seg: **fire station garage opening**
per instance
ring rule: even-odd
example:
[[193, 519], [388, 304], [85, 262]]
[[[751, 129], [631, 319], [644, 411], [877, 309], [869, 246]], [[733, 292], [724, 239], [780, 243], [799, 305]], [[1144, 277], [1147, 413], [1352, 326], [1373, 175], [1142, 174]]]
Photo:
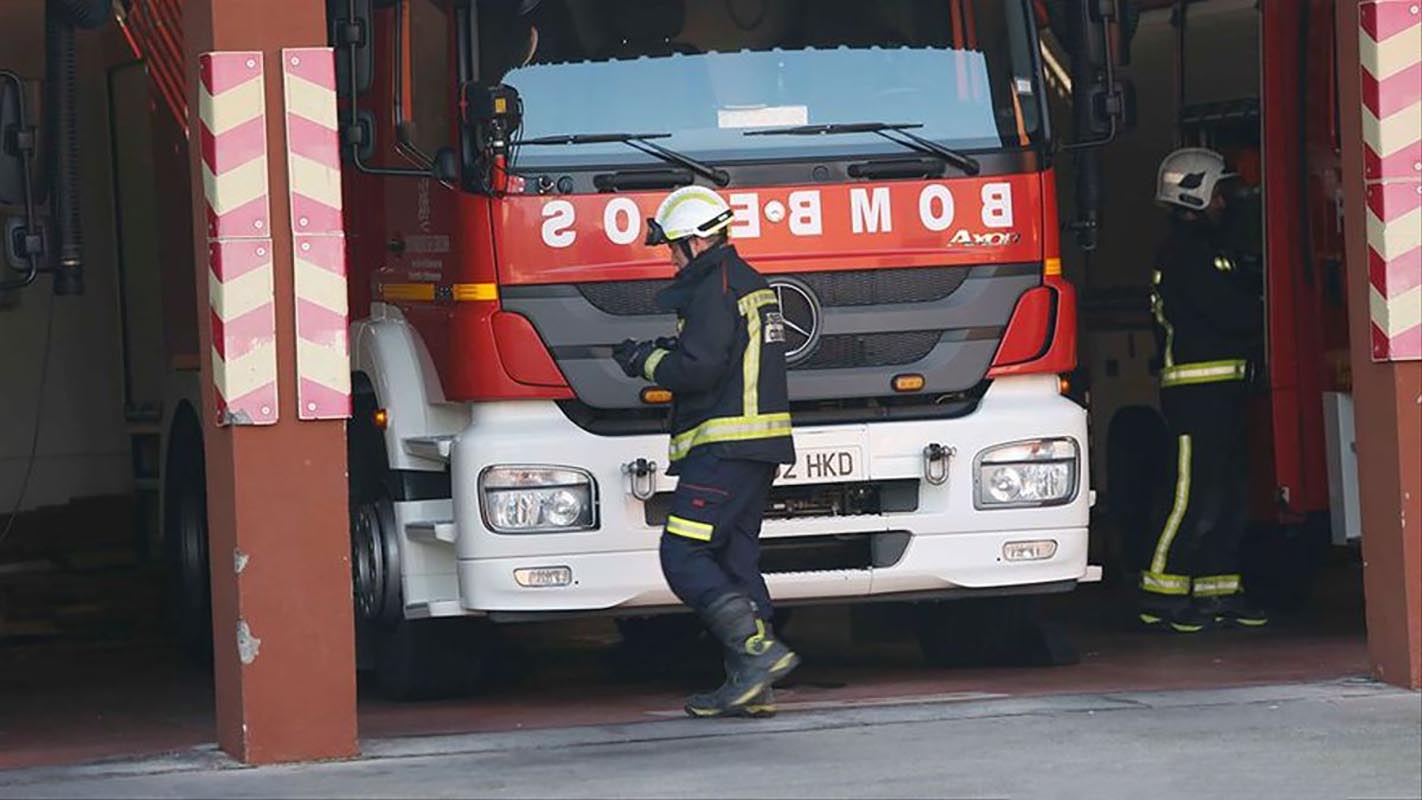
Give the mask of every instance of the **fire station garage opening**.
[[[781, 697], [783, 708], [980, 692], [1011, 694], [1247, 684], [1367, 673], [1344, 267], [1342, 195], [1335, 1], [1135, 0], [1100, 22], [1077, 0], [655, 0], [307, 0], [328, 11], [339, 117], [350, 332], [350, 558], [363, 736], [664, 719], [686, 690], [718, 682], [714, 646], [664, 586], [655, 554], [676, 480], [667, 474], [667, 391], [625, 378], [609, 356], [618, 340], [673, 335], [678, 321], [654, 302], [673, 272], [641, 228], [668, 190], [694, 182], [723, 192], [735, 211], [732, 242], [770, 281], [793, 341], [788, 386], [800, 460], [782, 472], [767, 509], [762, 562], [785, 635], [807, 659]], [[209, 552], [210, 513], [207, 436], [260, 406], [212, 399], [241, 381], [199, 350], [200, 332], [236, 322], [200, 286], [190, 156], [200, 130], [181, 42], [183, 1], [0, 3], [0, 222], [0, 706], [0, 768], [168, 750], [213, 741], [213, 650], [259, 646], [213, 614], [210, 573], [243, 568], [243, 552]], [[1186, 146], [1222, 155], [1221, 211], [1187, 225], [1155, 201], [1160, 162]], [[1200, 284], [1252, 297], [1253, 318], [1231, 319], [1228, 352], [1201, 354], [1192, 336], [1226, 301], [1186, 309], [1178, 270], [1201, 266], [1162, 245], [1183, 225], [1209, 255]], [[1163, 635], [1199, 620], [1158, 612], [1144, 586], [1184, 608], [1244, 590], [1270, 622], [1211, 614], [1199, 633]], [[1238, 429], [1189, 431], [1161, 392], [1207, 394], [1226, 386]], [[1234, 524], [1242, 535], [1206, 566], [1183, 566], [1175, 547]], [[279, 391], [297, 395], [291, 356], [282, 355]], [[1195, 381], [1197, 365], [1227, 368], [1226, 381]], [[280, 426], [300, 425], [294, 400], [282, 398]]]
[[[1067, 250], [1067, 270], [1081, 294], [1081, 359], [1074, 379], [1089, 402], [1100, 556], [1121, 576], [1159, 570], [1173, 513], [1219, 503], [1204, 514], [1237, 514], [1241, 554], [1236, 564], [1250, 595], [1278, 611], [1335, 604], [1342, 599], [1323, 588], [1345, 573], [1359, 582], [1359, 499], [1354, 445], [1345, 269], [1339, 82], [1334, 3], [1168, 2], [1143, 3], [1127, 69], [1140, 99], [1136, 129], [1119, 136], [1104, 155], [1103, 232], [1099, 249], [1087, 255]], [[1219, 212], [1193, 213], [1186, 204], [1159, 201], [1163, 188], [1201, 164], [1199, 150], [1223, 156]], [[1229, 470], [1225, 499], [1203, 496], [1179, 477], [1191, 460]], [[1238, 441], [1227, 456], [1200, 452], [1198, 432], [1210, 439], [1223, 427]], [[1212, 391], [1228, 397], [1235, 414], [1207, 411]], [[1191, 364], [1216, 364], [1220, 382], [1193, 376]], [[1194, 432], [1190, 452], [1181, 454], [1182, 435]]]

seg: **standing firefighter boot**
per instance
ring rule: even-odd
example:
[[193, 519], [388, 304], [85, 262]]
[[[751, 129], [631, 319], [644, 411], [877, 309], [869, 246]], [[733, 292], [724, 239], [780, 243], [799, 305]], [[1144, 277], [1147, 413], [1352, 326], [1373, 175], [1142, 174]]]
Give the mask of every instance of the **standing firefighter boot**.
[[737, 655], [728, 649], [725, 658], [726, 683], [714, 691], [695, 694], [689, 697], [684, 707], [688, 715], [695, 717], [717, 717], [724, 716], [758, 718], [772, 718], [777, 713], [773, 690], [768, 684], [760, 694], [754, 697], [743, 706], [735, 707], [723, 707], [722, 700], [730, 691], [731, 678], [739, 668]]
[[1198, 603], [1202, 613], [1209, 615], [1217, 622], [1224, 625], [1251, 628], [1267, 626], [1269, 622], [1269, 614], [1254, 603], [1243, 593], [1228, 596], [1208, 598]]
[[693, 698], [686, 706], [688, 715], [702, 717], [711, 716], [742, 715], [776, 681], [786, 676], [798, 666], [800, 659], [795, 653], [774, 637], [769, 625], [757, 616], [754, 603], [745, 595], [731, 594], [714, 601], [704, 612], [704, 619], [709, 629], [734, 657], [726, 682], [714, 692]]

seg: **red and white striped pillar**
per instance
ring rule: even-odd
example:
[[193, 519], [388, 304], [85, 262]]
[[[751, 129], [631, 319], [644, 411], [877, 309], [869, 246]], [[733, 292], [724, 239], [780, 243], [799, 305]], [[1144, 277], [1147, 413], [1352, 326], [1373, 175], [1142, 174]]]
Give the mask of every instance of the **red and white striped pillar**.
[[1382, 0], [1361, 3], [1359, 47], [1367, 209], [1372, 356], [1375, 361], [1422, 359], [1422, 0]]
[[269, 206], [264, 67], [262, 52], [210, 52], [199, 55], [199, 134], [208, 246], [208, 304], [212, 338], [212, 378], [215, 390], [216, 418], [218, 425], [270, 425], [279, 421], [274, 284]]
[[[213, 629], [214, 718], [219, 747], [242, 762], [265, 763], [350, 757], [358, 753], [353, 608], [351, 593], [345, 426], [339, 420], [302, 422], [312, 412], [297, 401], [316, 402], [318, 416], [341, 416], [345, 365], [318, 375], [307, 358], [299, 371], [296, 362], [311, 341], [344, 351], [344, 305], [344, 282], [338, 213], [320, 217], [305, 204], [305, 198], [323, 199], [323, 187], [340, 184], [330, 156], [311, 149], [289, 113], [291, 80], [287, 63], [293, 50], [323, 53], [328, 36], [326, 0], [182, 0], [182, 38], [192, 141], [190, 157], [199, 313], [209, 308], [215, 322], [199, 328], [203, 343], [204, 404], [224, 409], [225, 428], [208, 412], [203, 432]], [[296, 379], [299, 372], [337, 389], [335, 401], [312, 393]], [[308, 304], [332, 312], [311, 323]], [[330, 111], [295, 116], [330, 122]], [[254, 426], [231, 424], [249, 420], [272, 424]], [[298, 144], [283, 158], [287, 138]], [[248, 401], [258, 385], [262, 402]]]

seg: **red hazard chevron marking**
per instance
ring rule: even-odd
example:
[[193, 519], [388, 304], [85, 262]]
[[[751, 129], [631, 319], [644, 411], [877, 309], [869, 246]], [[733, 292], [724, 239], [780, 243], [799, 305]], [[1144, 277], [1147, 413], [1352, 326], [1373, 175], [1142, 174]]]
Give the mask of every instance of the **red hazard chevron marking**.
[[212, 370], [218, 423], [222, 425], [257, 425], [272, 424], [278, 421], [273, 249], [269, 240], [233, 239], [211, 241], [209, 245], [209, 315]]
[[1422, 359], [1422, 8], [1416, 0], [1403, 2], [1385, 1], [1360, 3], [1360, 80], [1367, 210], [1365, 221], [1369, 251], [1370, 315], [1373, 360]]
[[351, 410], [350, 391], [346, 266], [334, 60], [331, 48], [300, 48], [282, 50], [288, 172], [290, 180], [291, 225], [296, 246], [294, 271], [299, 417], [304, 420], [348, 418]]

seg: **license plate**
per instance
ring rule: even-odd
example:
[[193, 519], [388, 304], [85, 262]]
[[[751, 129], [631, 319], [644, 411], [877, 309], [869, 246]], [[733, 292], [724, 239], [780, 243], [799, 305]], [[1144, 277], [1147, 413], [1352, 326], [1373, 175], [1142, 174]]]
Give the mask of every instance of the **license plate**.
[[863, 478], [864, 468], [862, 453], [859, 447], [843, 446], [819, 448], [797, 448], [797, 458], [794, 464], [782, 466], [776, 481], [780, 484], [829, 483], [859, 480]]

